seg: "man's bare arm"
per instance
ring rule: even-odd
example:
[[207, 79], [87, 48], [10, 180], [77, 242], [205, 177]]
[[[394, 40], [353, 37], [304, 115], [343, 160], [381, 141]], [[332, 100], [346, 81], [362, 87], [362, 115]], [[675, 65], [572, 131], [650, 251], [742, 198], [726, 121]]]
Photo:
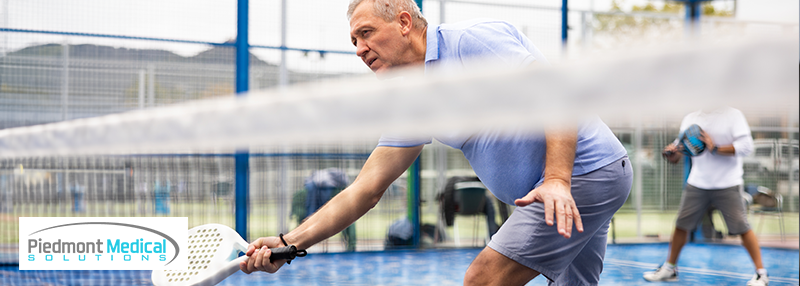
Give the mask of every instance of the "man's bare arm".
[[377, 204], [385, 191], [413, 162], [422, 150], [422, 146], [404, 148], [394, 147], [377, 147], [368, 159], [358, 176], [352, 184], [333, 198], [304, 222], [297, 228], [284, 236], [288, 243], [294, 244], [301, 249], [309, 247], [340, 232], [354, 222]]
[[[421, 152], [423, 145], [405, 148], [395, 147], [377, 147], [372, 153], [354, 182], [333, 198], [298, 227], [284, 236], [287, 243], [295, 245], [299, 249], [305, 249], [341, 231], [354, 222], [377, 204], [385, 191], [411, 164]], [[248, 274], [254, 271], [263, 271], [274, 273], [283, 265], [282, 261], [269, 262], [270, 251], [266, 249], [284, 246], [278, 237], [263, 237], [252, 242], [248, 248], [246, 255], [252, 256], [248, 260], [240, 264], [240, 269]]]

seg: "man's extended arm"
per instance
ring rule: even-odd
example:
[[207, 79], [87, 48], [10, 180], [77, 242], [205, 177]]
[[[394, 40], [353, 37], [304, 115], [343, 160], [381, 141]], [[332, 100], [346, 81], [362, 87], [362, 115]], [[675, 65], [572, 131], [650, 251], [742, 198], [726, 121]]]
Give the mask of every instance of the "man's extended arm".
[[[385, 191], [411, 164], [421, 152], [423, 145], [413, 147], [377, 147], [372, 153], [357, 177], [352, 184], [333, 198], [298, 227], [284, 236], [287, 243], [295, 245], [300, 249], [305, 249], [341, 231], [354, 222], [377, 204]], [[273, 273], [283, 265], [283, 261], [268, 262], [270, 253], [267, 248], [281, 247], [283, 244], [278, 237], [263, 237], [252, 242], [248, 248], [246, 255], [252, 256], [248, 260], [241, 263], [239, 268], [247, 274], [258, 270]]]

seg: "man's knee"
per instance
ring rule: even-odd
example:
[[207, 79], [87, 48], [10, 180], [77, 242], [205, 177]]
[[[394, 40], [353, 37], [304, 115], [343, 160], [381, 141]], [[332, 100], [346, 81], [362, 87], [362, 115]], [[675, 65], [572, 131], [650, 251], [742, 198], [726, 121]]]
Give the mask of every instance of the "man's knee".
[[486, 279], [492, 276], [487, 266], [488, 261], [486, 255], [483, 253], [487, 250], [485, 248], [473, 261], [469, 266], [465, 275], [464, 280], [464, 285], [486, 285], [490, 283]]
[[464, 285], [523, 285], [540, 274], [536, 271], [526, 267], [510, 259], [490, 248], [486, 247], [475, 259], [468, 268], [464, 278]]
[[473, 261], [473, 263], [468, 268], [464, 278], [464, 284], [462, 285], [484, 285], [486, 284], [481, 284], [481, 281], [477, 278], [481, 277], [479, 267], [474, 267], [475, 261]]

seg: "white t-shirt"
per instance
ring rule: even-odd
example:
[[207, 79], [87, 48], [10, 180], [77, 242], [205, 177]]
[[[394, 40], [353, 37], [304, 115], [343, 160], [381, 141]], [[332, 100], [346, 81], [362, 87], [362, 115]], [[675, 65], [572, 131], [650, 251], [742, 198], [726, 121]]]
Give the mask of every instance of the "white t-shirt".
[[703, 110], [691, 113], [684, 117], [680, 128], [681, 132], [693, 124], [697, 124], [712, 138], [715, 145], [720, 146], [733, 145], [735, 150], [735, 156], [715, 154], [707, 150], [699, 155], [692, 158], [692, 168], [686, 183], [702, 189], [723, 189], [743, 184], [743, 166], [742, 157], [746, 156], [753, 151], [753, 141], [748, 123], [741, 111], [728, 107], [724, 107], [710, 111]]

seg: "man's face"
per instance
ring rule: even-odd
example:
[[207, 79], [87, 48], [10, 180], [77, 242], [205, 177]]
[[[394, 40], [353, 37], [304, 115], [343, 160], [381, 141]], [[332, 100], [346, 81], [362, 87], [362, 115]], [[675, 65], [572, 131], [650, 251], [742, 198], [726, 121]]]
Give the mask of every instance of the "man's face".
[[403, 56], [403, 51], [407, 49], [407, 41], [402, 32], [401, 26], [398, 21], [387, 22], [373, 13], [373, 6], [371, 1], [364, 1], [354, 11], [350, 20], [351, 34], [351, 41], [357, 48], [357, 54], [370, 69], [377, 74], [384, 72], [394, 67], [410, 63]]

